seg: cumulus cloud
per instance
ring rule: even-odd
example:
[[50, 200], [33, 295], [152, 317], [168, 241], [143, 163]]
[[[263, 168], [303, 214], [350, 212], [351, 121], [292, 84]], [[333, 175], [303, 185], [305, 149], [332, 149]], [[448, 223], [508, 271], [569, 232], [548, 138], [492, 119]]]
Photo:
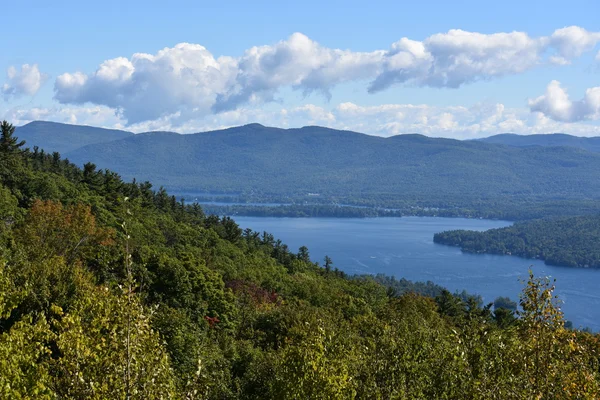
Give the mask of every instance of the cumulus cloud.
[[19, 97], [25, 95], [32, 96], [36, 94], [44, 83], [48, 80], [48, 76], [40, 71], [37, 64], [23, 64], [19, 70], [15, 66], [10, 66], [7, 71], [7, 78], [2, 87], [2, 94], [7, 102], [12, 97]]
[[572, 59], [581, 56], [584, 52], [591, 51], [600, 40], [600, 32], [591, 32], [576, 26], [572, 26], [556, 30], [552, 35], [533, 38], [523, 32], [484, 34], [455, 29], [445, 33], [432, 35], [422, 42], [415, 42], [405, 38], [394, 44], [386, 54], [383, 70], [370, 85], [369, 92], [377, 92], [398, 83], [407, 83], [421, 86], [457, 88], [464, 84], [514, 74], [518, 74], [538, 66], [546, 61], [556, 65], [569, 65]]
[[329, 96], [329, 90], [337, 84], [344, 82], [371, 78], [377, 71], [384, 55], [384, 51], [376, 51], [368, 53], [354, 52], [348, 50], [330, 49], [321, 46], [301, 33], [294, 33], [289, 39], [280, 42], [273, 46], [252, 47], [237, 62], [237, 72], [234, 85], [226, 91], [219, 94], [214, 109], [218, 111], [232, 109], [257, 97], [271, 99], [275, 91], [281, 87], [290, 86], [301, 90], [306, 94], [317, 91]]
[[571, 122], [586, 120], [594, 120], [600, 118], [600, 87], [595, 87], [587, 89], [584, 96], [581, 100], [573, 101], [570, 98], [566, 90], [562, 88], [560, 82], [553, 80], [547, 87], [545, 94], [534, 99], [529, 99], [529, 106], [532, 112], [539, 112], [556, 121]]
[[457, 88], [463, 84], [479, 80], [520, 73], [535, 66], [540, 61], [540, 53], [544, 47], [542, 40], [530, 38], [526, 33], [521, 32], [485, 34], [464, 31], [455, 29], [443, 34], [434, 34], [422, 42], [416, 42], [404, 38], [394, 44], [385, 57], [383, 72], [376, 77], [369, 88], [369, 92], [376, 92], [387, 88], [397, 83], [409, 83], [422, 86]]
[[570, 26], [555, 31], [548, 40], [550, 46], [555, 49], [560, 56], [566, 59], [578, 57], [580, 56], [585, 52], [592, 50], [600, 40], [600, 32], [590, 32], [580, 27], [574, 26]]
[[200, 44], [182, 43], [154, 54], [135, 54], [129, 58], [121, 57], [105, 61], [92, 73], [75, 72], [62, 74], [55, 80], [55, 99], [64, 104], [79, 104], [92, 103], [110, 107], [129, 124], [165, 119], [183, 124], [192, 119], [275, 101], [280, 88], [292, 88], [306, 95], [316, 92], [328, 97], [335, 86], [345, 82], [369, 82], [367, 90], [373, 94], [397, 84], [454, 88], [470, 83], [523, 72], [542, 64], [566, 65], [585, 52], [592, 50], [600, 40], [600, 33], [590, 32], [578, 27], [568, 27], [554, 31], [550, 36], [532, 37], [523, 32], [485, 34], [454, 29], [446, 33], [435, 34], [421, 41], [402, 38], [388, 49], [365, 52], [327, 48], [300, 33], [272, 45], [252, 47], [238, 57], [216, 57]]
[[137, 53], [129, 59], [122, 57], [106, 61], [92, 74], [87, 75], [80, 72], [63, 74], [57, 77], [55, 84], [55, 99], [62, 103], [81, 104], [89, 102], [113, 108], [131, 124], [177, 114], [185, 118], [185, 114], [207, 114], [216, 100], [216, 95], [231, 86], [235, 70], [235, 62], [227, 57], [216, 58], [204, 47], [196, 44], [182, 43], [172, 48], [166, 48], [160, 51], [156, 55]]
[[216, 60], [207, 49], [199, 45], [184, 43], [159, 51], [156, 55], [144, 54], [134, 54], [131, 59], [119, 58], [103, 62], [95, 73], [88, 75], [79, 72], [60, 75], [55, 82], [55, 98], [62, 103], [83, 104], [87, 102], [106, 105], [113, 108], [131, 123], [146, 121], [179, 113], [182, 120], [190, 117], [235, 109], [243, 104], [271, 101], [279, 88], [289, 86], [302, 90], [306, 93], [317, 91], [328, 94], [328, 89], [341, 82], [367, 78], [373, 75], [384, 52], [360, 53], [324, 48], [304, 35], [297, 33], [273, 46], [252, 47], [241, 58], [221, 57]]

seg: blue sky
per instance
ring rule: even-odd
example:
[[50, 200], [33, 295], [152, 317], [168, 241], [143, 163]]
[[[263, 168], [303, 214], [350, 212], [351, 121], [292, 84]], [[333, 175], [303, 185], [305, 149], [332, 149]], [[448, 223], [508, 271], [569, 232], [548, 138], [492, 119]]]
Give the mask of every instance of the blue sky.
[[0, 116], [20, 125], [36, 119], [129, 129], [135, 131], [165, 129], [188, 133], [254, 122], [284, 127], [318, 124], [384, 136], [416, 132], [434, 136], [462, 138], [480, 137], [502, 132], [527, 133], [565, 132], [583, 136], [600, 136], [600, 1], [512, 1], [348, 2], [335, 1], [271, 2], [264, 1], [190, 2], [108, 1], [100, 2], [62, 1], [53, 2], [29, 1], [3, 5], [3, 30], [0, 63]]

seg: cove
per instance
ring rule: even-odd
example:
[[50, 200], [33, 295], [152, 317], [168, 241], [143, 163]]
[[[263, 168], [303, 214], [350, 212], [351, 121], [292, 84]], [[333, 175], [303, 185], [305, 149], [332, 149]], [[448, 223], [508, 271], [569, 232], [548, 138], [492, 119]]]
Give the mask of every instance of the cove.
[[511, 256], [463, 253], [457, 248], [433, 243], [433, 233], [455, 229], [484, 230], [508, 226], [512, 222], [474, 219], [429, 217], [377, 218], [275, 218], [268, 217], [235, 217], [236, 222], [243, 228], [249, 228], [260, 232], [267, 231], [283, 241], [293, 252], [303, 245], [308, 247], [311, 259], [322, 264], [325, 255], [331, 256], [334, 266], [349, 274], [374, 274], [381, 273], [415, 281], [431, 281], [447, 288], [452, 292], [464, 289], [471, 293], [481, 295], [485, 303], [492, 302], [497, 296], [507, 296], [517, 302], [530, 267], [536, 276], [548, 276], [556, 280], [556, 293], [563, 302], [562, 307], [566, 319], [572, 321], [574, 327], [588, 327], [596, 331], [600, 331], [600, 270], [549, 266], [538, 260], [532, 260]]

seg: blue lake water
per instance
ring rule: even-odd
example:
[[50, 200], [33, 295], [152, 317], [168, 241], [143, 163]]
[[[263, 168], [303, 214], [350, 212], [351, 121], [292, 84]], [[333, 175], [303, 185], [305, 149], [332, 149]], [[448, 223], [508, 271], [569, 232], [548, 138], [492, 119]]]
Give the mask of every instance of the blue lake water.
[[294, 250], [304, 245], [308, 247], [312, 260], [321, 262], [326, 254], [332, 258], [334, 266], [350, 274], [371, 274], [382, 273], [415, 281], [432, 281], [453, 291], [466, 289], [470, 293], [481, 295], [486, 303], [491, 302], [498, 296], [507, 296], [517, 301], [523, 285], [520, 281], [528, 278], [528, 269], [532, 268], [536, 276], [549, 276], [556, 279], [556, 293], [563, 302], [562, 307], [566, 319], [571, 320], [575, 327], [589, 327], [596, 331], [600, 331], [600, 270], [548, 266], [538, 260], [530, 260], [512, 256], [464, 254], [457, 248], [433, 243], [433, 233], [454, 229], [486, 230], [510, 225], [510, 222], [472, 219], [427, 217], [382, 218], [298, 218], [234, 217], [241, 227], [270, 232]]

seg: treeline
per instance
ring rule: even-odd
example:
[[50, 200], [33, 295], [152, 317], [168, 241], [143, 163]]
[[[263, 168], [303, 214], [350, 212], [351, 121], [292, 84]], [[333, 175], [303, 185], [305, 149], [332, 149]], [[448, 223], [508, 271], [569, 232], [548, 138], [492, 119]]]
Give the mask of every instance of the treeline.
[[204, 212], [208, 214], [235, 216], [280, 217], [302, 218], [309, 217], [361, 218], [386, 217], [399, 217], [403, 215], [400, 211], [361, 207], [330, 205], [291, 205], [269, 206], [226, 205], [203, 205]]
[[[359, 279], [372, 279], [374, 280], [388, 289], [388, 294], [392, 294], [394, 296], [399, 296], [410, 293], [420, 294], [419, 295], [433, 298], [437, 298], [443, 295], [447, 290], [447, 289], [430, 281], [424, 282], [415, 282], [402, 278], [399, 279], [393, 276], [389, 276], [382, 274], [377, 274], [375, 275], [356, 275], [352, 278]], [[483, 305], [482, 296], [470, 294], [464, 290], [463, 291], [455, 293], [454, 296], [466, 302], [474, 300], [479, 306]]]
[[[589, 200], [554, 200], [532, 199], [520, 201], [510, 198], [498, 198], [494, 200], [476, 201], [465, 198], [454, 201], [449, 200], [426, 203], [419, 201], [408, 201], [388, 198], [388, 196], [375, 197], [367, 196], [361, 198], [351, 197], [339, 197], [312, 199], [301, 197], [287, 197], [260, 195], [225, 197], [212, 197], [200, 198], [200, 202], [207, 201], [234, 204], [203, 204], [203, 208], [207, 214], [226, 215], [284, 217], [348, 217], [352, 218], [416, 216], [477, 218], [516, 221], [521, 221], [559, 216], [594, 215], [600, 213], [600, 203]], [[195, 196], [182, 196], [189, 199]], [[285, 203], [280, 205], [273, 203]]]
[[565, 329], [560, 309], [555, 305], [550, 284], [531, 277], [524, 291], [518, 316], [504, 308], [481, 307], [473, 296], [462, 299], [443, 290], [433, 298], [389, 289], [372, 278], [349, 279], [326, 259], [323, 266], [313, 262], [306, 247], [293, 251], [270, 234], [240, 229], [232, 219], [206, 215], [198, 205], [182, 203], [162, 190], [154, 191], [149, 183], [126, 183], [115, 173], [87, 164], [82, 170], [57, 155], [27, 149], [14, 137], [12, 126], [4, 122], [0, 139], [0, 399], [289, 399], [494, 398], [501, 399], [560, 398], [596, 398], [600, 393], [598, 335]]
[[509, 227], [490, 230], [483, 232], [460, 230], [442, 232], [434, 235], [434, 242], [459, 247], [465, 252], [476, 253], [505, 254], [544, 260], [546, 264], [573, 267], [585, 267], [596, 268], [600, 267], [600, 246], [598, 242], [600, 237], [600, 214], [590, 216], [567, 217], [537, 220], [517, 223]]

